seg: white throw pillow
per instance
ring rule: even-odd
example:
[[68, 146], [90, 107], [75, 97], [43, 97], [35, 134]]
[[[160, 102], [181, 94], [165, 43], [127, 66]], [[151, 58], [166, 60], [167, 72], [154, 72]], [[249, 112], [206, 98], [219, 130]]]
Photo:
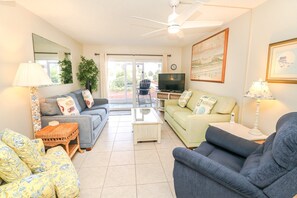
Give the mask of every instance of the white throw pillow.
[[65, 98], [57, 98], [57, 102], [60, 109], [64, 116], [65, 115], [80, 115], [80, 114], [77, 108], [73, 99], [71, 98], [73, 97], [68, 96]]
[[192, 91], [184, 91], [180, 97], [178, 101], [178, 105], [181, 107], [185, 107], [187, 104], [192, 94]]
[[211, 111], [217, 101], [217, 99], [213, 97], [208, 97], [210, 96], [202, 95], [200, 99], [193, 111], [193, 114], [197, 114], [199, 115], [206, 114], [210, 114]]
[[94, 101], [92, 96], [89, 90], [87, 89], [88, 90], [83, 90], [82, 93], [84, 100], [88, 108], [90, 108], [94, 105]]

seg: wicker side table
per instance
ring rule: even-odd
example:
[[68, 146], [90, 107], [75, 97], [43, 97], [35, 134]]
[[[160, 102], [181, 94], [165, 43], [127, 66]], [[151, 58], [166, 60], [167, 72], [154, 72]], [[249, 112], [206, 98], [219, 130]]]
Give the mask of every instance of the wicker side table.
[[[79, 136], [78, 123], [60, 123], [59, 125], [55, 126], [47, 126], [40, 130], [40, 131], [36, 132], [35, 137], [37, 138], [41, 138], [43, 141], [45, 146], [49, 147], [53, 147], [59, 145], [63, 145], [66, 151], [70, 158], [72, 158], [76, 151], [83, 152], [80, 148]], [[77, 142], [74, 144], [70, 144], [70, 141], [75, 140], [75, 138]]]

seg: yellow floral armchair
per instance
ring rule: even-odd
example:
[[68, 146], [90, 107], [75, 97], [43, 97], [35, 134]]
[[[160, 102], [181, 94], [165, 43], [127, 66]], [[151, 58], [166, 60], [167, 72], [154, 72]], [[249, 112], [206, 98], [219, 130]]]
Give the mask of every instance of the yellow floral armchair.
[[79, 196], [79, 182], [77, 173], [70, 159], [64, 149], [60, 146], [49, 149], [46, 153], [41, 139], [30, 140], [30, 139], [22, 135], [7, 129], [0, 132], [0, 197], [14, 198], [39, 197], [45, 198], [50, 197], [64, 197], [70, 198]]

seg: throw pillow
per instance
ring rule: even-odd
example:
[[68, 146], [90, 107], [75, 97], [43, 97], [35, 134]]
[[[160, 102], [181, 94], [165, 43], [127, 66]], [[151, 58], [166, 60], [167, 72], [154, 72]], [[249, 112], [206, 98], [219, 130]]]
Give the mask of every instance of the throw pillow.
[[94, 101], [92, 96], [89, 90], [83, 90], [82, 93], [84, 100], [88, 108], [90, 108], [94, 105]]
[[30, 170], [27, 166], [17, 155], [12, 149], [1, 141], [0, 142], [0, 176], [5, 182], [9, 183], [14, 181], [15, 180], [27, 177], [27, 176], [31, 175], [31, 171]]
[[68, 96], [64, 98], [57, 98], [57, 102], [60, 109], [64, 116], [65, 115], [78, 115], [80, 114], [77, 108], [73, 99], [71, 98], [73, 97]]
[[22, 161], [26, 163], [26, 164], [30, 169], [33, 173], [38, 173], [43, 172], [46, 170], [45, 165], [40, 154], [37, 149], [29, 138], [21, 134], [15, 132], [9, 129], [5, 129], [3, 132], [2, 141], [7, 145], [14, 150], [14, 151]]
[[202, 96], [201, 97], [193, 111], [193, 114], [208, 114], [212, 111], [211, 110], [214, 106], [214, 105], [217, 101], [217, 99], [213, 97], [209, 97], [209, 96], [204, 95]]
[[178, 101], [178, 105], [181, 107], [185, 107], [187, 104], [192, 94], [192, 91], [184, 91], [180, 97]]

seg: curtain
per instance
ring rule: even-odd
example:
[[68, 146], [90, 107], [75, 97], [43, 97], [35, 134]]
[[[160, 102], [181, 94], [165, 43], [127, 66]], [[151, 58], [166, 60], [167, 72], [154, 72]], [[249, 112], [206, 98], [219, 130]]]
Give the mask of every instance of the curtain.
[[100, 96], [103, 98], [107, 98], [108, 94], [107, 91], [108, 79], [107, 72], [108, 74], [107, 70], [108, 58], [106, 53], [102, 54], [100, 54]]
[[164, 73], [168, 72], [168, 58], [167, 54], [163, 54], [162, 65], [162, 73]]

